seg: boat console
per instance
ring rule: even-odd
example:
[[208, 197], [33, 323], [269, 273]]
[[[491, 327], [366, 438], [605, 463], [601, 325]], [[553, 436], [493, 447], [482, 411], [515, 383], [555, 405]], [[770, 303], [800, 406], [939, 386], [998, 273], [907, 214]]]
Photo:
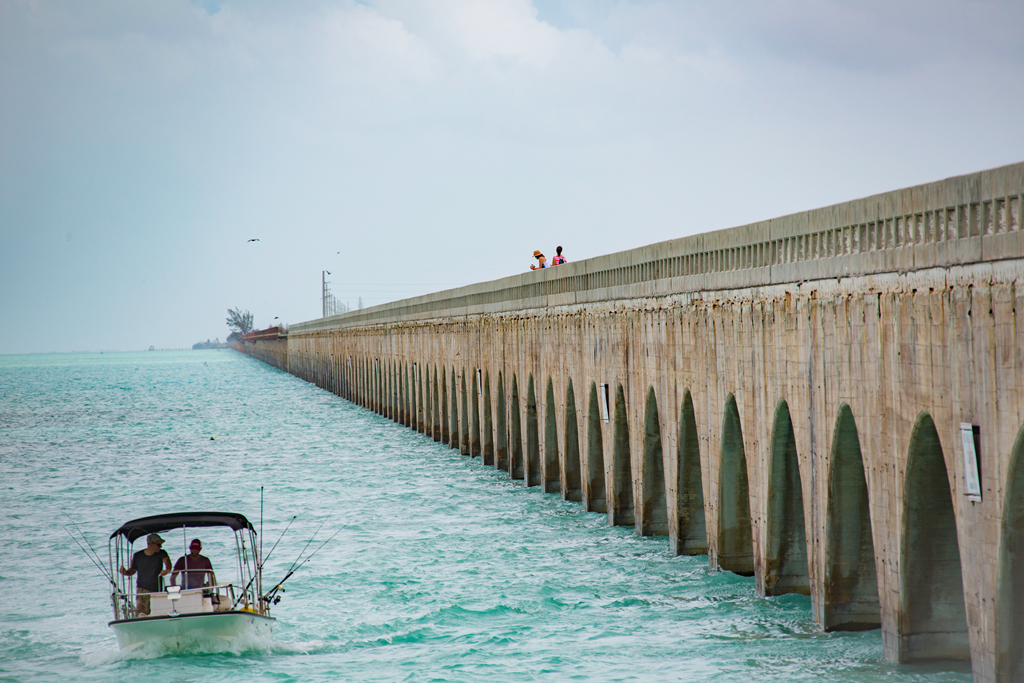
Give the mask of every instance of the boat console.
[[166, 593], [150, 593], [150, 616], [161, 616], [173, 614], [211, 613], [231, 610], [234, 603], [233, 590], [234, 586], [230, 583], [223, 583], [194, 589], [182, 589], [177, 586], [170, 586]]

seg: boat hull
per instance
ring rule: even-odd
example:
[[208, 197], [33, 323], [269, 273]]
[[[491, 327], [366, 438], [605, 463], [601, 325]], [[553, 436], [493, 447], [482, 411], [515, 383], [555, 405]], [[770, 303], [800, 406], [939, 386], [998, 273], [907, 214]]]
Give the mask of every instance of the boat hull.
[[186, 614], [149, 617], [108, 622], [114, 631], [121, 651], [131, 650], [150, 643], [160, 643], [170, 649], [180, 649], [183, 644], [197, 638], [213, 638], [231, 642], [242, 636], [270, 636], [276, 619], [244, 611], [224, 611], [226, 612]]

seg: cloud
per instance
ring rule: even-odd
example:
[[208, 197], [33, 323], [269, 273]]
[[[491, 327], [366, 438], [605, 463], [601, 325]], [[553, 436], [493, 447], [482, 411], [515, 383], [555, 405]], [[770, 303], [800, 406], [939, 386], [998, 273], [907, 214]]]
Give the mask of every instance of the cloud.
[[250, 2], [12, 2], [0, 3], [0, 290], [2, 309], [27, 332], [0, 342], [0, 351], [184, 346], [222, 333], [226, 307], [251, 308], [261, 325], [276, 316], [295, 322], [318, 315], [321, 270], [332, 270], [340, 299], [372, 303], [521, 272], [535, 248], [561, 243], [575, 259], [767, 217], [1021, 159], [1024, 154], [1021, 109], [1022, 48], [1015, 31], [1024, 9], [1005, 2], [853, 3], [782, 0], [770, 3], [602, 0]]

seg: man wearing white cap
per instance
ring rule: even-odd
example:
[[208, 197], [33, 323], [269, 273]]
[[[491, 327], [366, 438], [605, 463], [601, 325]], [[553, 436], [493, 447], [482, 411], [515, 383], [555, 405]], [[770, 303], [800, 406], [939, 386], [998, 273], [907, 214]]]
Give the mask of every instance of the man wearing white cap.
[[134, 553], [130, 566], [127, 570], [123, 566], [119, 568], [121, 574], [127, 576], [138, 574], [137, 583], [137, 604], [136, 615], [150, 615], [150, 595], [142, 595], [161, 591], [160, 582], [160, 577], [167, 575], [171, 570], [171, 562], [167, 553], [161, 547], [164, 541], [158, 534], [152, 533], [147, 538], [147, 547]]

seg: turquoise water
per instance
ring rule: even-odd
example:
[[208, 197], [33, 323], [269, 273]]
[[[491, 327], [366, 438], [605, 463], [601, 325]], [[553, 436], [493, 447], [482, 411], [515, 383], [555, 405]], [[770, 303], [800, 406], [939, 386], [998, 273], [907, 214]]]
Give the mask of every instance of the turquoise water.
[[[0, 357], [0, 681], [583, 681], [970, 681], [969, 673], [884, 663], [879, 632], [823, 634], [814, 626], [807, 597], [758, 598], [751, 579], [708, 571], [706, 557], [672, 557], [666, 539], [636, 537], [630, 529], [606, 527], [605, 517], [535, 489], [278, 370], [229, 350]], [[299, 516], [267, 564], [267, 583], [281, 577], [325, 518], [318, 539], [342, 532], [288, 582], [272, 639], [225, 646], [197, 642], [180, 655], [152, 649], [122, 656], [107, 625], [111, 610], [104, 579], [64, 531], [67, 511], [105, 559], [108, 534], [128, 519], [175, 510], [230, 510], [259, 520], [259, 487], [265, 487], [264, 553], [295, 514]], [[214, 549], [208, 553], [217, 568], [229, 563]]]

